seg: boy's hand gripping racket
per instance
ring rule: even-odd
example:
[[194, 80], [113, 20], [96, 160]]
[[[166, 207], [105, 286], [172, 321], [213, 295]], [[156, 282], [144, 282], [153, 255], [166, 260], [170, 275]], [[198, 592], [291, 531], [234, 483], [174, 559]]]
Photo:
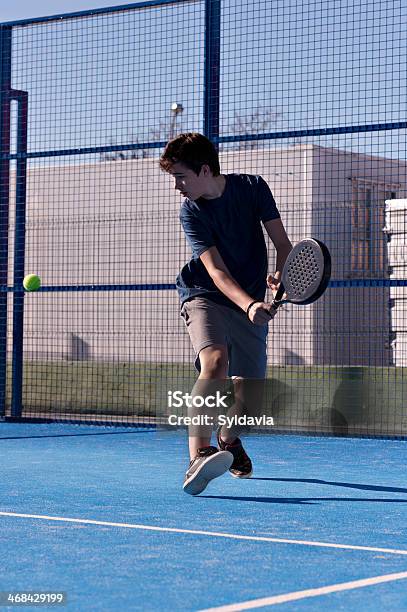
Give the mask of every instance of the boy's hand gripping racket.
[[299, 305], [306, 305], [315, 301], [323, 294], [327, 287], [330, 279], [331, 271], [331, 258], [328, 248], [322, 242], [311, 238], [300, 241], [291, 251], [288, 256], [284, 266], [281, 279], [281, 283], [277, 291], [272, 304], [272, 309], [277, 310], [282, 304], [289, 303], [293, 303]]

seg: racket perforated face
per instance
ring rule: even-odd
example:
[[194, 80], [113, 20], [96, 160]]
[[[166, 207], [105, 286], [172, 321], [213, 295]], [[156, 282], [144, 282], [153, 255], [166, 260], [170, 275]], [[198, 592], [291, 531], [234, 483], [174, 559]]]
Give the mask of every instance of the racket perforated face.
[[282, 281], [286, 294], [286, 299], [291, 302], [298, 304], [303, 304], [310, 303], [322, 294], [328, 283], [330, 275], [330, 259], [328, 250], [323, 244], [313, 239], [306, 239], [297, 244], [290, 253], [285, 264], [282, 276]]

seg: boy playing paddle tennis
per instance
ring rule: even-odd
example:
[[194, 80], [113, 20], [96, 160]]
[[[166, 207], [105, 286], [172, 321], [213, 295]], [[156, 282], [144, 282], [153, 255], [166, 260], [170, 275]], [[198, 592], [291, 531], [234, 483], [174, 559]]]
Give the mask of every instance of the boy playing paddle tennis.
[[[240, 174], [221, 175], [217, 150], [203, 134], [185, 133], [168, 142], [160, 159], [160, 167], [175, 178], [175, 187], [185, 199], [181, 207], [180, 220], [187, 239], [192, 249], [192, 258], [179, 273], [176, 283], [181, 302], [181, 315], [185, 322], [196, 356], [195, 365], [200, 374], [192, 394], [207, 397], [229, 376], [233, 379], [235, 403], [227, 415], [241, 415], [242, 408], [261, 400], [262, 393], [258, 381], [264, 381], [267, 363], [266, 346], [268, 323], [274, 316], [270, 303], [264, 302], [267, 287], [277, 290], [284, 263], [292, 247], [280, 218], [274, 199], [266, 182], [259, 176]], [[252, 473], [252, 464], [242, 445], [239, 435], [241, 428], [221, 426], [217, 431], [217, 448], [211, 445], [212, 426], [207, 423], [189, 429], [190, 464], [184, 480], [184, 492], [194, 495], [202, 493], [209, 481], [229, 470], [236, 478], [249, 478]], [[277, 257], [275, 274], [267, 276], [267, 251], [261, 224], [262, 222], [276, 249]]]

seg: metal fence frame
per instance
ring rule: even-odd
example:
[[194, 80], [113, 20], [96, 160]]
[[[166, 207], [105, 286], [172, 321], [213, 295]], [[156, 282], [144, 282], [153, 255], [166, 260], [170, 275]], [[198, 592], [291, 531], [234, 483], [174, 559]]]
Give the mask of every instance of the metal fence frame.
[[[151, 0], [118, 6], [16, 21], [0, 24], [0, 213], [5, 229], [0, 235], [0, 418], [5, 418], [6, 404], [8, 296], [12, 295], [13, 330], [12, 369], [12, 418], [18, 419], [22, 412], [24, 298], [23, 281], [25, 270], [24, 266], [26, 205], [26, 176], [28, 159], [134, 150], [163, 148], [165, 142], [123, 143], [119, 145], [35, 152], [27, 152], [27, 141], [29, 93], [12, 89], [12, 67], [11, 62], [13, 29], [23, 26], [128, 11], [168, 5], [180, 5], [193, 2], [204, 4], [205, 14], [203, 116], [204, 134], [216, 144], [239, 142], [283, 140], [294, 138], [395, 130], [407, 128], [407, 121], [367, 125], [333, 126], [328, 128], [292, 130], [258, 134], [219, 135], [221, 36], [221, 18], [222, 0]], [[16, 161], [17, 184], [15, 205], [16, 215], [14, 242], [14, 267], [13, 286], [8, 285], [9, 236], [8, 232], [10, 177], [10, 161]], [[172, 289], [173, 285], [94, 285], [73, 287], [42, 287], [40, 291], [74, 291]], [[365, 280], [332, 280], [329, 287], [372, 286], [407, 286], [407, 280], [397, 280], [363, 279]], [[16, 153], [10, 153], [10, 113], [12, 100], [18, 104]]]

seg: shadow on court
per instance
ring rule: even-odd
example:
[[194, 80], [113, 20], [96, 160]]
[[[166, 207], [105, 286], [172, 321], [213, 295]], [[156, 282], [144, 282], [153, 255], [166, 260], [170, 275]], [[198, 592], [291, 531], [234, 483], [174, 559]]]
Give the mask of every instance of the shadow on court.
[[262, 478], [252, 477], [251, 480], [285, 482], [292, 482], [316, 484], [321, 484], [338, 487], [342, 487], [354, 489], [401, 493], [407, 493], [407, 488], [390, 487], [371, 485], [352, 483], [339, 482], [316, 479], [283, 478], [276, 478], [260, 477]]
[[229, 500], [243, 502], [251, 502], [277, 504], [296, 504], [300, 505], [305, 504], [317, 504], [320, 502], [335, 501], [342, 502], [385, 503], [407, 503], [407, 499], [395, 499], [373, 498], [359, 498], [337, 497], [320, 497], [298, 498], [292, 498], [255, 497], [226, 496], [220, 495], [200, 495], [199, 498]]

